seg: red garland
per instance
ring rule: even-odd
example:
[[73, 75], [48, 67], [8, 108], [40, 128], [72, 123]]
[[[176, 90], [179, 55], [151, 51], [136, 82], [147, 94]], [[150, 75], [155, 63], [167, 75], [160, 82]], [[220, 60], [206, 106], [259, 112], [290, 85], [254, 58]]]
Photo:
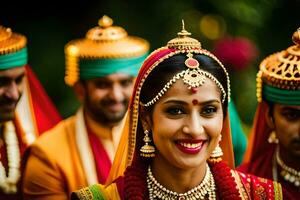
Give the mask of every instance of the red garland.
[[214, 164], [210, 163], [209, 164], [211, 168], [215, 181], [217, 188], [217, 196], [218, 196], [223, 200], [239, 200], [241, 199], [237, 187], [237, 185], [231, 173], [231, 169], [229, 167], [224, 161], [221, 161]]
[[148, 199], [148, 192], [146, 180], [147, 174], [147, 166], [142, 164], [132, 164], [131, 166], [127, 167], [127, 168], [124, 174], [124, 184], [125, 200], [143, 200]]
[[[136, 164], [132, 164], [125, 172], [125, 192], [125, 200], [143, 200], [148, 199], [148, 192], [146, 180], [147, 174], [147, 165], [143, 164], [138, 164], [138, 161]], [[216, 184], [217, 192], [218, 199], [225, 200], [240, 200], [239, 192], [236, 188], [237, 186], [234, 179], [231, 174], [231, 170], [224, 161], [213, 164], [209, 162]]]

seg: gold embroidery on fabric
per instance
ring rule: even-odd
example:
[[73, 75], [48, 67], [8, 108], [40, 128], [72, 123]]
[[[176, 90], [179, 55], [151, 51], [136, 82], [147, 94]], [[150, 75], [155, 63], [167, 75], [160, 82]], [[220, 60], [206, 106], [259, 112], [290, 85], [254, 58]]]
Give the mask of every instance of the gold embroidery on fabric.
[[267, 183], [268, 182], [267, 179], [266, 179], [259, 177], [258, 176], [258, 180], [263, 183]]
[[80, 190], [77, 192], [76, 193], [78, 196], [80, 200], [92, 200], [93, 198], [93, 197], [92, 193], [88, 187], [84, 188]]
[[240, 194], [240, 196], [242, 200], [246, 200], [250, 199], [245, 187], [242, 182], [239, 175], [236, 171], [232, 170], [231, 169], [231, 173], [234, 178], [236, 183], [237, 183], [237, 188]]
[[265, 192], [265, 188], [263, 186], [259, 185], [258, 184], [257, 189], [253, 188], [255, 189], [254, 193], [255, 191], [255, 195], [259, 197], [259, 199], [263, 200], [266, 199], [267, 199], [266, 193]]
[[275, 200], [282, 200], [283, 198], [282, 189], [281, 184], [278, 183], [274, 181], [273, 184], [274, 190]]

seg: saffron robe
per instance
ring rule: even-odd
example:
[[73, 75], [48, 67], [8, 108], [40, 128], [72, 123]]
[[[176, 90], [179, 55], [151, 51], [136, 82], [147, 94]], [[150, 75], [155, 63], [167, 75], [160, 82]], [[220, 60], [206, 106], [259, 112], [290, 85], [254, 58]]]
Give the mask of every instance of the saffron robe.
[[[24, 174], [23, 190], [24, 194], [23, 198], [32, 200], [36, 199], [43, 200], [68, 200], [71, 192], [78, 189], [89, 185], [87, 179], [83, 164], [85, 158], [82, 159], [80, 155], [75, 135], [76, 129], [76, 119], [77, 115], [76, 115], [62, 121], [55, 127], [41, 136], [30, 148], [30, 153]], [[93, 154], [92, 156], [95, 161], [97, 172], [96, 182], [105, 182], [111, 166], [111, 161], [108, 154], [109, 154], [101, 144], [101, 142], [95, 142], [95, 135], [88, 132], [90, 148]]]

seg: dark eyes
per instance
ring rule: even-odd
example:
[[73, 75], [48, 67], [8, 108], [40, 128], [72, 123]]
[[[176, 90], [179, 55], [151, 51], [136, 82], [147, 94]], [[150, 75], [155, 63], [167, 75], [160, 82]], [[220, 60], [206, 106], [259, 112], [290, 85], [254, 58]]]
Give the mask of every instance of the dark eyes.
[[15, 80], [17, 84], [23, 83], [22, 82], [24, 78], [24, 76], [23, 75], [19, 77]]
[[110, 87], [111, 84], [107, 82], [103, 81], [98, 81], [94, 83], [96, 84], [94, 85], [98, 88], [101, 88], [102, 89]]
[[[188, 114], [190, 111], [186, 108], [182, 106], [183, 107], [178, 106], [180, 107], [175, 106], [173, 107], [169, 107], [166, 109], [166, 113], [173, 116], [178, 115]], [[202, 107], [200, 111], [199, 110], [200, 115], [209, 117], [210, 116], [211, 116], [217, 112], [217, 107], [213, 106], [205, 106], [203, 107]]]
[[167, 108], [166, 112], [171, 115], [177, 115], [184, 114], [185, 113], [183, 108], [175, 107], [169, 107], [171, 108]]
[[287, 111], [282, 113], [285, 118], [290, 121], [294, 121], [300, 119], [300, 111], [296, 110], [290, 110], [292, 111]]
[[213, 106], [206, 106], [208, 107], [204, 107], [204, 110], [203, 108], [202, 113], [207, 115], [212, 114], [217, 112], [217, 108]]
[[[104, 89], [108, 88], [113, 87], [113, 83], [112, 82], [99, 80], [100, 81], [96, 81], [95, 84], [95, 86], [98, 88]], [[125, 79], [127, 80], [123, 80], [118, 83], [123, 87], [123, 88], [131, 86], [133, 82], [133, 79]]]
[[131, 85], [132, 85], [133, 81], [133, 79], [127, 79], [129, 80], [124, 80], [119, 83], [124, 87], [127, 87]]
[[22, 76], [17, 77], [15, 80], [7, 77], [0, 77], [0, 86], [5, 86], [11, 84], [14, 80], [17, 85], [21, 84], [24, 78], [24, 75], [20, 75]]
[[0, 78], [0, 86], [4, 86], [9, 84], [10, 80], [11, 79], [8, 79], [4, 77], [5, 78]]

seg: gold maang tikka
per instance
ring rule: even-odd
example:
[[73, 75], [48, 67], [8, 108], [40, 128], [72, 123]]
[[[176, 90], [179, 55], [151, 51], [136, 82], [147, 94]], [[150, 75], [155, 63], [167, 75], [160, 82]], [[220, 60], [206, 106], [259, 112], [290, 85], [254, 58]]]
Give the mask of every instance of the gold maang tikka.
[[[186, 85], [187, 84], [189, 89], [201, 86], [205, 83], [206, 78], [211, 79], [218, 87], [221, 91], [222, 95], [222, 104], [226, 99], [226, 93], [221, 83], [210, 73], [200, 69], [200, 63], [193, 57], [193, 53], [202, 54], [212, 58], [218, 62], [224, 70], [227, 76], [228, 82], [229, 84], [229, 80], [227, 72], [223, 66], [212, 54], [205, 50], [201, 48], [201, 43], [197, 40], [188, 36], [192, 33], [187, 32], [184, 27], [184, 21], [182, 21], [182, 31], [178, 33], [178, 37], [173, 39], [169, 41], [167, 47], [171, 49], [176, 49], [180, 53], [187, 53], [187, 58], [185, 62], [187, 69], [180, 72], [173, 76], [173, 78], [164, 85], [164, 86], [158, 93], [155, 97], [146, 103], [139, 102], [143, 107], [149, 107], [159, 100], [164, 94], [177, 80], [182, 79]], [[175, 55], [177, 53], [172, 53]]]
[[187, 56], [188, 57], [185, 61], [185, 64], [188, 68], [185, 72], [183, 76], [183, 79], [184, 83], [188, 84], [190, 89], [193, 87], [198, 87], [204, 84], [205, 82], [206, 77], [205, 76], [203, 73], [203, 71], [199, 69], [200, 64], [199, 63], [195, 58], [194, 60], [192, 53], [188, 53]]

